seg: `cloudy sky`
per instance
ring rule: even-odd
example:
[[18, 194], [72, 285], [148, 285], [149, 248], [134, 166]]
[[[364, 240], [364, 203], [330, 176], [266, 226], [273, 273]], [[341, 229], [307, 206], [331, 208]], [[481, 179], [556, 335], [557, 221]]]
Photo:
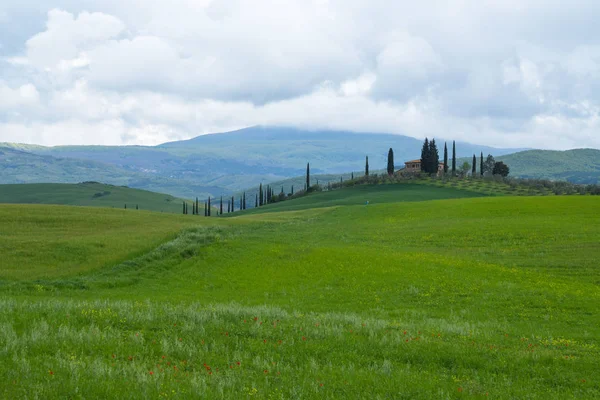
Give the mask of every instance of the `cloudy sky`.
[[0, 141], [45, 144], [153, 144], [259, 124], [396, 133], [421, 138], [427, 136], [463, 140], [486, 145], [561, 149], [600, 146], [600, 2], [596, 0], [397, 0], [1, 0], [0, 5]]

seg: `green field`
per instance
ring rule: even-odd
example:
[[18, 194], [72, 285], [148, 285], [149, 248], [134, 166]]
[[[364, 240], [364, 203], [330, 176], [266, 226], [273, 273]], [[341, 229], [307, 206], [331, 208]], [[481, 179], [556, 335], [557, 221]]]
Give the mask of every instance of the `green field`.
[[119, 208], [129, 208], [161, 212], [182, 213], [182, 200], [169, 195], [125, 187], [90, 182], [75, 184], [22, 184], [0, 185], [0, 203], [21, 204], [51, 204]]
[[[474, 197], [472, 192], [432, 187], [392, 189], [393, 185], [359, 187], [313, 195], [264, 208], [260, 214], [245, 213], [231, 218], [208, 218], [119, 210], [44, 206], [0, 206], [0, 249], [3, 255], [0, 271], [0, 397], [5, 398], [355, 398], [493, 398], [600, 398], [600, 265], [600, 229], [600, 198], [590, 196]], [[71, 255], [87, 254], [72, 265], [67, 264]], [[437, 194], [440, 200], [427, 200], [424, 189]], [[64, 260], [65, 268], [49, 259]]]

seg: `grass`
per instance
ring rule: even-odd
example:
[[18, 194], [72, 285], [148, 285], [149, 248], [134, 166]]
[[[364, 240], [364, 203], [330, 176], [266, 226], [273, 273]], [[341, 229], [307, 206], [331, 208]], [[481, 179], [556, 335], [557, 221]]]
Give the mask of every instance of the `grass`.
[[418, 202], [428, 200], [465, 198], [486, 196], [486, 194], [465, 190], [461, 190], [451, 187], [440, 188], [422, 184], [412, 183], [400, 183], [396, 184], [360, 185], [335, 190], [320, 192], [288, 201], [271, 204], [262, 208], [246, 210], [244, 214], [249, 214], [280, 211], [292, 211], [335, 206], [366, 205], [367, 200], [370, 205], [400, 202]]
[[1, 205], [0, 211], [0, 280], [27, 280], [45, 278], [53, 278], [83, 273], [109, 266], [147, 252], [176, 236], [183, 228], [197, 223], [197, 218], [190, 216], [151, 213], [143, 211], [115, 210], [86, 207], [2, 205]]
[[[130, 254], [110, 263], [108, 250], [104, 267], [57, 275], [48, 274], [38, 260], [22, 257], [24, 276], [6, 281], [1, 289], [0, 340], [0, 397], [41, 398], [67, 397], [240, 398], [596, 398], [600, 396], [597, 361], [600, 357], [600, 293], [598, 275], [600, 223], [597, 211], [600, 199], [592, 196], [486, 197], [423, 201], [391, 202], [399, 193], [385, 185], [371, 187], [373, 203], [364, 207], [360, 187], [315, 195], [313, 204], [301, 204], [302, 210], [239, 215], [233, 218], [190, 218], [147, 213], [147, 224], [139, 233], [158, 223], [183, 230], [160, 247], [129, 241]], [[42, 243], [52, 237], [52, 230], [31, 230], [23, 223], [1, 233], [1, 245], [21, 234]], [[119, 218], [122, 225], [133, 225], [137, 214], [116, 210], [86, 209], [103, 214], [105, 219]], [[130, 237], [107, 230], [103, 234], [130, 241]], [[50, 257], [55, 250], [50, 247], [37, 250]], [[15, 240], [12, 245], [23, 250], [29, 244]], [[84, 209], [62, 208], [66, 216]], [[338, 206], [329, 197], [336, 194]], [[13, 215], [15, 207], [3, 213]]]
[[142, 190], [119, 186], [108, 185], [97, 183], [81, 183], [79, 184], [24, 184], [0, 185], [0, 203], [25, 204], [54, 204], [99, 207], [122, 208], [136, 209], [136, 207], [145, 210], [161, 212], [182, 213], [182, 200], [169, 195]]

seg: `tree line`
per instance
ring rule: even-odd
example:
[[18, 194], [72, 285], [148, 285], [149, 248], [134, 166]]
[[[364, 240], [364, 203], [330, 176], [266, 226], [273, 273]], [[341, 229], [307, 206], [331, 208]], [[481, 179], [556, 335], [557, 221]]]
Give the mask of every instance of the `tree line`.
[[[260, 184], [254, 200], [253, 209], [316, 191], [323, 190], [317, 179], [316, 185], [311, 185], [311, 178], [310, 163], [307, 163], [306, 169], [304, 189], [296, 193], [292, 184], [290, 193], [285, 193], [283, 186], [277, 195], [272, 186]], [[438, 174], [441, 170], [446, 175], [449, 171], [449, 160], [447, 143], [444, 144], [443, 164], [440, 164], [439, 153], [435, 139], [430, 140], [426, 138], [422, 146], [420, 162], [420, 171], [429, 174]], [[225, 201], [221, 195], [216, 211], [217, 215], [224, 215], [226, 206], [227, 213], [246, 210], [248, 204], [245, 191], [237, 199], [233, 196]], [[497, 162], [490, 154], [484, 162], [482, 151], [480, 159], [480, 175], [483, 176], [487, 173], [506, 177], [509, 173], [509, 167], [501, 162]], [[465, 162], [459, 171], [457, 171], [456, 160], [456, 142], [453, 140], [452, 147], [451, 172], [452, 176], [465, 175], [470, 169], [473, 176], [476, 175], [477, 158], [474, 153], [472, 165]], [[396, 173], [393, 148], [389, 148], [387, 159], [387, 174], [391, 176]], [[210, 197], [204, 203], [204, 217], [212, 217], [214, 200]], [[198, 198], [192, 205], [192, 215], [200, 215], [200, 204]], [[369, 157], [365, 156], [365, 162], [364, 177], [370, 177]], [[339, 184], [328, 182], [327, 186], [328, 190], [345, 184], [341, 176]], [[182, 210], [183, 214], [189, 214], [189, 205], [184, 201]], [[352, 171], [350, 180], [354, 181], [354, 175]]]

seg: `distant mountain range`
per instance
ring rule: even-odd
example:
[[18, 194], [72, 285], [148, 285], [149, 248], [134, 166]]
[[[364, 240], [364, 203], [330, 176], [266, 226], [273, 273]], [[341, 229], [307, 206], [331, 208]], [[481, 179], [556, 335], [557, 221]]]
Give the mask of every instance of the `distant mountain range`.
[[[313, 174], [337, 174], [364, 169], [365, 156], [369, 156], [371, 170], [385, 168], [388, 149], [393, 147], [397, 166], [401, 166], [403, 161], [419, 158], [423, 141], [406, 136], [374, 133], [358, 133], [338, 131], [314, 131], [277, 127], [252, 127], [232, 132], [204, 135], [188, 140], [153, 146], [68, 146], [48, 147], [6, 143], [0, 144], [0, 183], [75, 183], [85, 181], [94, 181], [155, 191], [188, 198], [226, 195], [263, 183], [283, 180], [305, 174], [306, 162], [310, 163]], [[599, 150], [577, 150], [569, 152], [533, 152], [540, 155], [533, 164], [531, 157], [519, 156], [521, 149], [504, 149], [457, 142], [457, 157], [469, 157], [473, 154], [490, 153], [510, 164], [512, 175], [543, 177], [553, 179], [574, 179], [578, 182], [597, 182], [600, 171], [597, 166], [600, 155]], [[437, 139], [441, 158], [444, 140]], [[585, 152], [584, 159], [579, 152]]]

